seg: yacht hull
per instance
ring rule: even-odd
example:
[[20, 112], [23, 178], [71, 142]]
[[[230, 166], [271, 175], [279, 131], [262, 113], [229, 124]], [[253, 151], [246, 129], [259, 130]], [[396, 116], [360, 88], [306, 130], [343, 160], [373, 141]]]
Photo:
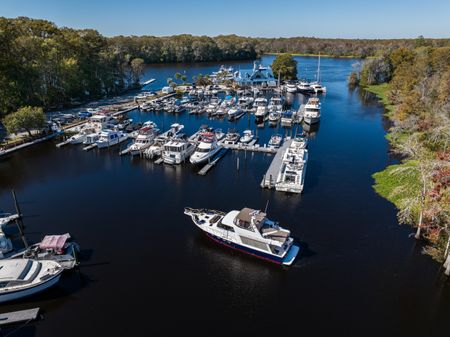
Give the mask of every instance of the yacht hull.
[[218, 153], [221, 149], [222, 147], [219, 146], [212, 151], [208, 153], [208, 155], [203, 157], [199, 157], [193, 158], [191, 155], [190, 159], [190, 163], [196, 165], [198, 165], [206, 162], [214, 157], [216, 153]]
[[319, 122], [320, 121], [320, 117], [306, 117], [305, 115], [304, 120], [304, 122], [308, 124], [315, 124]]
[[227, 240], [220, 237], [204, 231], [205, 235], [217, 243], [221, 244], [227, 247], [258, 258], [277, 264], [287, 265], [291, 265], [298, 253], [299, 247], [293, 244], [284, 257], [278, 257], [255, 250], [249, 248]]
[[19, 299], [30, 296], [42, 292], [55, 285], [59, 281], [61, 274], [61, 272], [44, 282], [32, 287], [4, 293], [0, 295], [0, 303], [2, 303]]

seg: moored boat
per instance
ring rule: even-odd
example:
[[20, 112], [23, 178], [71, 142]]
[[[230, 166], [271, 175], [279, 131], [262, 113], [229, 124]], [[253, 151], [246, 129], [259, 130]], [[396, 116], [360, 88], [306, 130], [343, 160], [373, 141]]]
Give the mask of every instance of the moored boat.
[[244, 136], [240, 137], [239, 142], [242, 143], [247, 144], [251, 142], [254, 138], [253, 132], [250, 130], [245, 130], [244, 132], [243, 130], [243, 135]]
[[59, 280], [63, 269], [57, 262], [48, 260], [39, 261], [27, 259], [10, 259], [0, 261], [0, 303], [15, 300], [36, 294], [45, 290], [56, 284]]
[[320, 101], [318, 98], [314, 97], [309, 99], [308, 100], [304, 107], [303, 116], [304, 122], [308, 124], [312, 124], [317, 123], [320, 121], [321, 113], [321, 106]]
[[62, 235], [46, 235], [42, 241], [27, 248], [24, 252], [14, 256], [14, 258], [21, 257], [28, 259], [39, 260], [49, 260], [57, 262], [63, 269], [73, 269], [78, 263], [77, 256], [80, 250], [79, 245], [73, 241], [69, 240], [71, 239], [71, 235], [67, 233]]
[[282, 142], [283, 137], [279, 134], [274, 134], [276, 135], [272, 135], [269, 141], [268, 146], [268, 147], [273, 148], [279, 148]]
[[248, 208], [244, 208], [239, 211], [235, 210], [226, 213], [212, 210], [185, 208], [184, 213], [192, 218], [193, 223], [213, 240], [226, 246], [274, 263], [286, 265], [291, 265], [294, 261], [299, 251], [299, 246], [294, 244], [294, 240], [290, 235], [290, 231], [281, 227], [277, 222], [268, 219], [266, 213], [261, 211]]
[[100, 148], [104, 148], [119, 144], [120, 143], [124, 141], [128, 138], [127, 134], [121, 131], [111, 130], [103, 130], [100, 134], [98, 139], [96, 142], [97, 147]]
[[189, 157], [195, 150], [195, 144], [185, 138], [186, 137], [178, 136], [171, 139], [163, 145], [162, 150], [162, 156], [164, 163], [173, 165], [180, 164], [186, 161]]
[[213, 132], [208, 132], [203, 134], [197, 147], [194, 152], [190, 157], [191, 164], [197, 165], [205, 162], [213, 158], [217, 152], [221, 150], [222, 146], [218, 144], [217, 140]]

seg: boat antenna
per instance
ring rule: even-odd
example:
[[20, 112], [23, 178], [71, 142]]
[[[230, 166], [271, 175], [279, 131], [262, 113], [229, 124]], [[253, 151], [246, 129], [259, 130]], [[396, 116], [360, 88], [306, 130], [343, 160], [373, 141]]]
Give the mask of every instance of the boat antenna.
[[267, 213], [267, 211], [269, 203], [269, 198], [266, 203], [266, 205], [264, 213], [268, 214]]

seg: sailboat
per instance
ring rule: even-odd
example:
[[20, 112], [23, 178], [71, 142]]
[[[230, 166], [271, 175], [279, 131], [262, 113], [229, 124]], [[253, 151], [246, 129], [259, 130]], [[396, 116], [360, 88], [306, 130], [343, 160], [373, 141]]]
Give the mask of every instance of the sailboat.
[[326, 91], [326, 87], [321, 85], [320, 82], [320, 54], [319, 52], [318, 61], [318, 65], [316, 77], [316, 81], [310, 84], [311, 88], [313, 88], [316, 94], [321, 93], [325, 93]]

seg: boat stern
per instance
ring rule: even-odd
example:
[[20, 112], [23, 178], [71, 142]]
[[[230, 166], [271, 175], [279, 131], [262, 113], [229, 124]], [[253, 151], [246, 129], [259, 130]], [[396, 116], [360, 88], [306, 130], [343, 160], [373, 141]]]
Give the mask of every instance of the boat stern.
[[282, 261], [282, 264], [285, 265], [292, 265], [299, 252], [300, 248], [300, 247], [294, 244], [293, 243], [284, 257]]

